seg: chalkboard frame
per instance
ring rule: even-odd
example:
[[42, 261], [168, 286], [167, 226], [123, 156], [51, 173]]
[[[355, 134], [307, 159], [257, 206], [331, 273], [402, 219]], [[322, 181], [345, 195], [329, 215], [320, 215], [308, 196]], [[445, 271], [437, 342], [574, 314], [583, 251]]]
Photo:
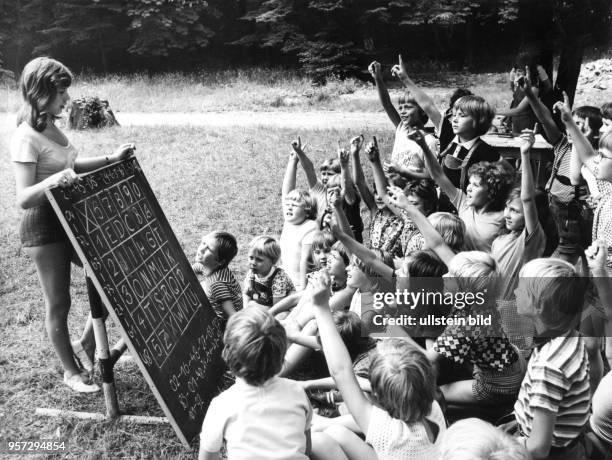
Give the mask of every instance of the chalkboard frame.
[[[190, 448], [190, 442], [197, 435], [210, 401], [221, 389], [224, 384], [222, 377], [225, 366], [221, 357], [222, 341], [222, 321], [214, 312], [152, 190], [136, 158], [132, 156], [128, 159], [82, 175], [80, 183], [68, 188], [50, 187], [45, 193], [102, 300], [119, 330], [146, 381], [180, 440], [186, 448]], [[169, 245], [175, 249], [174, 255], [177, 259], [188, 284], [195, 292], [200, 303], [191, 319], [197, 318], [198, 324], [189, 323], [189, 327], [206, 327], [204, 334], [199, 336], [197, 343], [188, 343], [192, 346], [188, 361], [180, 366], [180, 371], [175, 371], [168, 382], [168, 387], [176, 392], [179, 388], [188, 387], [189, 391], [196, 394], [195, 401], [189, 401], [183, 392], [178, 399], [185, 412], [190, 402], [189, 417], [196, 420], [187, 424], [184, 420], [179, 420], [162, 393], [158, 376], [148, 370], [154, 364], [149, 354], [137, 347], [124, 322], [125, 316], [119, 316], [116, 310], [120, 308], [118, 296], [114, 296], [115, 302], [111, 301], [112, 295], [106, 292], [107, 283], [100, 279], [100, 264], [96, 267], [83, 247], [89, 243], [82, 234], [76, 235], [74, 229], [78, 230], [75, 219], [77, 212], [66, 204], [80, 203], [79, 198], [86, 197], [88, 187], [99, 192], [128, 179], [117, 172], [122, 170], [131, 172], [149, 201], [151, 210]], [[217, 377], [216, 388], [211, 389], [210, 378], [204, 379], [202, 367], [197, 367], [202, 354], [204, 357], [204, 370], [208, 369]], [[209, 333], [213, 335], [213, 346], [212, 350], [205, 347]], [[109, 182], [102, 187], [99, 186], [100, 178], [110, 178]], [[196, 372], [199, 380], [189, 373]], [[169, 361], [169, 356], [159, 368]], [[199, 394], [209, 395], [202, 399]], [[174, 406], [180, 409], [174, 400]], [[207, 387], [204, 392], [202, 386]]]

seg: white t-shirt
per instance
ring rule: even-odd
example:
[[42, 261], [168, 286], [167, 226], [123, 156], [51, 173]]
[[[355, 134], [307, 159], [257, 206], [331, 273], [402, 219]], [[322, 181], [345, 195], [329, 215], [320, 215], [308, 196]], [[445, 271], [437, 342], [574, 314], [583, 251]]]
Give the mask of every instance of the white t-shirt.
[[429, 440], [425, 426], [422, 422], [407, 424], [400, 420], [392, 418], [387, 412], [375, 406], [372, 409], [369, 424], [366, 435], [366, 442], [372, 446], [380, 460], [401, 460], [405, 459], [418, 460], [433, 460], [439, 457], [439, 442], [446, 429], [446, 423], [441, 409], [435, 400], [430, 413], [426, 418], [438, 426], [439, 430], [433, 443]]
[[312, 407], [301, 385], [297, 382], [284, 378], [274, 377], [260, 386], [253, 386], [246, 383], [243, 379], [237, 378], [236, 383], [212, 400], [205, 417], [200, 436], [200, 448], [210, 452], [219, 452], [225, 439], [228, 457], [232, 460], [308, 460], [306, 453], [307, 438], [305, 433], [311, 428], [312, 414]]
[[308, 219], [298, 225], [292, 224], [285, 221], [279, 241], [281, 249], [281, 266], [285, 271], [298, 291], [306, 287], [301, 285], [300, 278], [300, 264], [302, 248], [303, 244], [312, 244], [313, 232], [318, 229], [317, 223], [313, 220]]
[[[390, 161], [397, 164], [402, 167], [415, 172], [421, 172], [425, 170], [424, 159], [424, 153], [420, 146], [415, 142], [407, 137], [408, 132], [405, 126], [404, 122], [400, 122], [396, 129], [395, 139], [390, 159]], [[436, 137], [430, 134], [425, 134], [425, 141], [432, 152], [437, 156], [438, 150], [438, 143]]]
[[35, 183], [38, 183], [56, 173], [68, 168], [73, 168], [78, 153], [74, 146], [69, 142], [65, 147], [53, 141], [34, 129], [27, 123], [23, 121], [19, 126], [12, 137], [10, 145], [11, 161], [19, 163], [36, 163], [36, 168]]

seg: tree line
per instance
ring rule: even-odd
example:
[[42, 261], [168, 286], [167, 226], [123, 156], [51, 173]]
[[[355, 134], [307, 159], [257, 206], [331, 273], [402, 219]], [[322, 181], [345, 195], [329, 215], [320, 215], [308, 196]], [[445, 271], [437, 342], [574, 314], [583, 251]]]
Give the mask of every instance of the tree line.
[[73, 69], [86, 69], [101, 73], [134, 71], [195, 70], [204, 67], [248, 66], [252, 65], [283, 66], [301, 69], [316, 81], [323, 81], [328, 75], [365, 77], [363, 70], [371, 59], [394, 59], [398, 52], [423, 69], [476, 68], [494, 64], [508, 69], [519, 50], [535, 51], [540, 61], [550, 68], [553, 54], [561, 54], [570, 64], [580, 58], [585, 48], [608, 43], [612, 21], [611, 0], [229, 0], [0, 0], [0, 69], [18, 73], [27, 61], [36, 55], [50, 55], [65, 62]]

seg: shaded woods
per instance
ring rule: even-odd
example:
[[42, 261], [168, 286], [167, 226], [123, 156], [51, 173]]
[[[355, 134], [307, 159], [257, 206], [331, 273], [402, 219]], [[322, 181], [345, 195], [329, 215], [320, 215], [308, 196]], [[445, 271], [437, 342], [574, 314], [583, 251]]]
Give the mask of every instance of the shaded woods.
[[67, 0], [0, 0], [0, 68], [17, 73], [30, 58], [37, 55], [51, 55], [67, 63], [71, 68], [92, 70], [97, 73], [138, 71], [195, 70], [205, 67], [267, 65], [302, 69], [316, 82], [323, 82], [328, 75], [366, 77], [363, 71], [372, 58], [395, 60], [397, 53], [402, 51], [414, 70], [440, 71], [467, 68], [471, 70], [510, 68], [518, 51], [526, 50], [536, 54], [547, 70], [551, 70], [553, 56], [561, 56], [560, 67], [564, 87], [574, 87], [584, 49], [607, 45], [612, 15], [610, 0], [414, 0], [392, 1], [368, 0], [314, 0], [306, 2], [287, 0]]

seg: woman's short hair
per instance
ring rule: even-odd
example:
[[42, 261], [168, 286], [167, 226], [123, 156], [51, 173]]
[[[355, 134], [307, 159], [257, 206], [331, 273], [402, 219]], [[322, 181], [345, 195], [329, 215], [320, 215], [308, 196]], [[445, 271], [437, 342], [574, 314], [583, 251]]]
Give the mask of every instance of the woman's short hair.
[[231, 316], [228, 321], [223, 340], [224, 344], [222, 355], [232, 373], [238, 377], [242, 378], [251, 385], [260, 386], [281, 371], [287, 347], [287, 341], [285, 329], [264, 307], [254, 306], [240, 311]]
[[526, 292], [537, 311], [541, 320], [550, 330], [563, 331], [569, 329], [580, 316], [582, 309], [588, 284], [588, 279], [580, 276], [572, 265], [564, 260], [555, 258], [537, 258], [524, 265], [519, 274], [521, 286], [525, 288]]
[[489, 201], [487, 205], [488, 210], [493, 211], [498, 211], [503, 209], [505, 205], [507, 196], [514, 183], [514, 176], [511, 177], [507, 172], [496, 163], [490, 162], [482, 161], [472, 165], [468, 171], [468, 177], [477, 176], [487, 188], [489, 197]]
[[458, 253], [463, 247], [466, 228], [464, 222], [458, 215], [446, 212], [436, 212], [428, 216], [428, 219], [450, 249]]
[[408, 424], [423, 420], [430, 412], [434, 398], [435, 386], [435, 378], [433, 368], [430, 362], [423, 352], [416, 346], [404, 340], [393, 338], [378, 342], [376, 348], [370, 352], [370, 360], [369, 377], [371, 384], [374, 403], [383, 409], [392, 417], [403, 421]]
[[477, 418], [468, 418], [453, 423], [442, 436], [440, 443], [440, 460], [531, 460], [531, 456], [526, 449], [514, 438], [487, 422]]
[[269, 236], [265, 236], [261, 235], [254, 238], [249, 245], [249, 250], [260, 256], [266, 257], [270, 259], [275, 265], [280, 258], [281, 253], [281, 249], [279, 243], [273, 238]]
[[316, 198], [306, 191], [299, 189], [295, 189], [286, 194], [286, 199], [293, 199], [298, 202], [305, 204], [306, 218], [311, 220], [315, 220], [317, 216], [317, 203]]
[[453, 109], [458, 110], [472, 117], [475, 122], [475, 129], [478, 136], [486, 134], [490, 128], [494, 117], [495, 117], [495, 112], [489, 103], [482, 97], [474, 95], [467, 95], [456, 100]]
[[41, 132], [47, 127], [48, 115], [44, 112], [56, 96], [60, 88], [67, 88], [71, 85], [73, 76], [69, 69], [58, 61], [47, 57], [39, 57], [32, 60], [24, 67], [19, 80], [19, 89], [22, 95], [23, 103], [17, 118], [18, 125], [25, 121], [37, 131]]
[[413, 195], [420, 198], [424, 202], [425, 215], [428, 215], [432, 213], [437, 209], [438, 203], [438, 197], [435, 182], [430, 179], [418, 179], [409, 182], [402, 192], [407, 196]]

